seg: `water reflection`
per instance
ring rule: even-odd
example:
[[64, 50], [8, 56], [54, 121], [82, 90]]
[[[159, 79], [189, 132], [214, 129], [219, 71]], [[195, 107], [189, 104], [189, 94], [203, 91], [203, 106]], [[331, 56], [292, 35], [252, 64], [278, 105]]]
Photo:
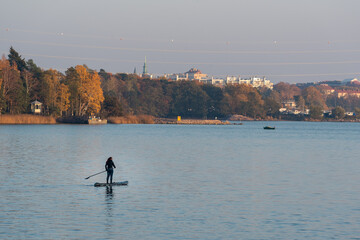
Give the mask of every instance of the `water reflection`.
[[[60, 125], [52, 126], [0, 126], [0, 179], [3, 183], [0, 189], [0, 239], [68, 239], [70, 235], [74, 239], [280, 239], [332, 239], [335, 235], [339, 239], [349, 239], [359, 236], [360, 163], [357, 159], [360, 154], [359, 141], [360, 130], [359, 124], [347, 125], [340, 123], [301, 123], [277, 122], [279, 130], [270, 134], [262, 132], [263, 122], [250, 122], [241, 126], [203, 126], [113, 125], [94, 127]], [[137, 184], [130, 187], [86, 187], [83, 178], [90, 172], [103, 168], [102, 156], [121, 156], [124, 177]], [[44, 173], [38, 169], [52, 167], [52, 172]], [[98, 141], [92, 141], [95, 135]]]
[[114, 196], [112, 186], [106, 186], [105, 202], [106, 210], [108, 216], [111, 217], [113, 216], [112, 209], [113, 211], [113, 202]]
[[106, 214], [105, 215], [106, 219], [105, 226], [105, 233], [109, 236], [107, 237], [111, 237], [113, 233], [112, 229], [113, 227], [113, 219], [114, 213], [113, 204], [114, 196], [112, 186], [106, 186], [105, 197], [105, 210]]
[[112, 200], [113, 196], [113, 191], [112, 186], [106, 186], [106, 199]]

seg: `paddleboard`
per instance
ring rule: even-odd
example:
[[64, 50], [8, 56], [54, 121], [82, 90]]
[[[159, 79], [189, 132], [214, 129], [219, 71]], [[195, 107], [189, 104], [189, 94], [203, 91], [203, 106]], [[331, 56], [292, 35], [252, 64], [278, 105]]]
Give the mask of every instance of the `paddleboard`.
[[100, 183], [96, 182], [94, 185], [94, 187], [98, 187], [109, 186], [124, 186], [128, 185], [128, 181], [123, 181], [121, 182], [114, 182], [110, 184], [104, 183]]

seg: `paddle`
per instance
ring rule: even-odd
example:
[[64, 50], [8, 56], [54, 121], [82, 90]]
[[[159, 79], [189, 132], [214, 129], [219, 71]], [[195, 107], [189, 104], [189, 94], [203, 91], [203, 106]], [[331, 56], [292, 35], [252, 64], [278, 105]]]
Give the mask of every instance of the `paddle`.
[[89, 179], [89, 178], [102, 173], [106, 172], [106, 170], [101, 172], [88, 176], [90, 177], [88, 177], [84, 179]]

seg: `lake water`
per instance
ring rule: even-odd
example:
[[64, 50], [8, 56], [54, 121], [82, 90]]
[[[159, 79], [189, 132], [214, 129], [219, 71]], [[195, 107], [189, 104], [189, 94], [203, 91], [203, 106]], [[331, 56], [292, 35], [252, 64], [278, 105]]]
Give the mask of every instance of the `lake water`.
[[[360, 239], [360, 123], [266, 122], [244, 122], [244, 125], [215, 126], [177, 125], [108, 125], [99, 126], [77, 125], [0, 125], [0, 239]], [[103, 171], [106, 158], [112, 156], [117, 167], [114, 173], [114, 181], [129, 180], [129, 186], [118, 186], [111, 189], [103, 187], [97, 188], [93, 187], [94, 182], [105, 182], [106, 173], [84, 180], [87, 176]], [[277, 130], [263, 130], [264, 125], [275, 125]]]

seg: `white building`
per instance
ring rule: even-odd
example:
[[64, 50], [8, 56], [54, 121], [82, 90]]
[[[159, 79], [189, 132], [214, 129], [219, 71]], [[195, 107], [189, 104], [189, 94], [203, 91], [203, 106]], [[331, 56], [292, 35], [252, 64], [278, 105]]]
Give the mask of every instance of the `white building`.
[[35, 114], [41, 114], [42, 104], [42, 103], [36, 100], [37, 101], [32, 102], [31, 105], [31, 112]]
[[189, 78], [188, 74], [165, 74], [164, 77], [169, 79], [173, 81], [184, 81], [189, 80]]
[[269, 82], [271, 81], [265, 78], [266, 77], [261, 78], [257, 77], [244, 78], [231, 76], [227, 76], [225, 82], [227, 84], [246, 84], [251, 85], [256, 88], [263, 87], [270, 88], [268, 89], [273, 89], [273, 83]]
[[256, 88], [264, 87], [266, 88], [273, 89], [273, 85], [270, 81], [264, 77], [262, 78], [256, 77], [244, 78], [232, 76], [227, 76], [225, 79], [221, 78], [211, 77], [204, 74], [199, 70], [195, 68], [191, 68], [188, 72], [184, 73], [174, 74], [165, 74], [164, 77], [174, 81], [191, 81], [195, 80], [203, 83], [224, 86], [224, 85], [237, 84], [247, 84], [252, 86]]

